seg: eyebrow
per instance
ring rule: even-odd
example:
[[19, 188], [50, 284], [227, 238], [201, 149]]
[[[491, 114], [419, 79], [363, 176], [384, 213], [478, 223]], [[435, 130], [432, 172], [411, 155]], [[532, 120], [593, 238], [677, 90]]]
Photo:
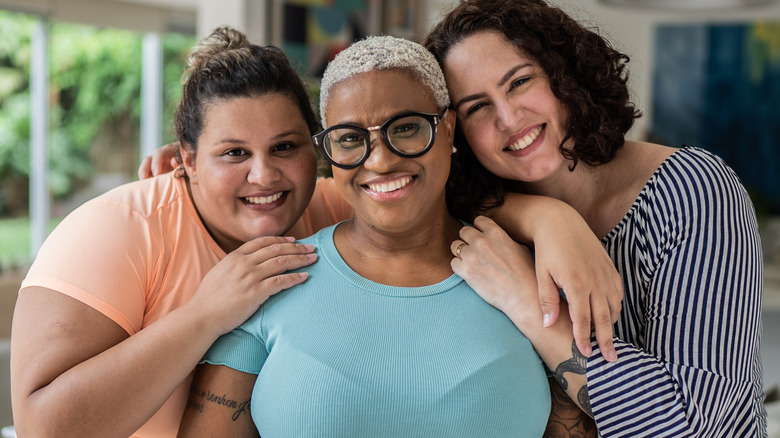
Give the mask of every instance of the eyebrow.
[[[249, 143], [249, 141], [240, 139], [232, 138], [229, 137], [218, 140], [215, 144], [222, 144], [229, 143], [243, 145]], [[291, 130], [289, 131], [283, 132], [275, 136], [270, 139], [272, 141], [277, 141], [286, 138], [286, 137], [299, 135], [299, 132]]]
[[[408, 109], [404, 109], [391, 114], [384, 120], [378, 125], [372, 125], [374, 126], [378, 126], [384, 123], [388, 120], [399, 115], [409, 113], [419, 113], [417, 112], [428, 113], [424, 110]], [[327, 128], [338, 125], [348, 125], [356, 127], [360, 127], [365, 129], [362, 124], [356, 121], [352, 120], [343, 120], [336, 123], [330, 124]], [[439, 112], [437, 110], [433, 112]]]
[[[499, 88], [503, 86], [520, 70], [527, 67], [532, 65], [529, 63], [523, 63], [525, 64], [520, 64], [508, 70], [499, 80], [496, 84]], [[457, 101], [453, 106], [456, 110], [463, 104], [468, 102], [482, 98], [485, 96], [485, 93], [476, 93], [464, 97]]]

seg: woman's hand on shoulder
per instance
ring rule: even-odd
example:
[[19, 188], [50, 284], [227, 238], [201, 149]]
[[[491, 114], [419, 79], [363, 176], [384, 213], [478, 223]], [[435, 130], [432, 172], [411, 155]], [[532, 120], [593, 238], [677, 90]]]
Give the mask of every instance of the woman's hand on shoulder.
[[[518, 244], [491, 219], [480, 215], [474, 221], [474, 227], [465, 227], [461, 232], [461, 239], [468, 244], [477, 243], [480, 255], [467, 263], [453, 259], [453, 269], [470, 283], [478, 281], [480, 291], [486, 291], [484, 299], [506, 313], [510, 291], [516, 290], [521, 281], [528, 283], [526, 270], [535, 271], [534, 288], [537, 294], [533, 299], [527, 295], [523, 298], [526, 304], [536, 302], [541, 310], [542, 316], [540, 323], [547, 327], [554, 325], [558, 318], [561, 290], [569, 304], [569, 312], [573, 325], [573, 335], [581, 353], [588, 356], [592, 353], [591, 341], [592, 323], [601, 352], [608, 361], [614, 361], [617, 357], [613, 342], [612, 324], [617, 320], [622, 306], [623, 291], [621, 279], [603, 247], [582, 218], [577, 215], [577, 220], [562, 216], [556, 216], [562, 225], [550, 224], [534, 234], [535, 257], [528, 256], [529, 262], [521, 261], [518, 254], [524, 246]], [[461, 241], [455, 241], [452, 248], [454, 255]], [[462, 247], [461, 256], [468, 252], [469, 247]]]
[[217, 336], [228, 332], [246, 321], [270, 296], [301, 283], [309, 277], [305, 272], [292, 273], [286, 272], [313, 264], [317, 257], [313, 246], [296, 243], [289, 237], [266, 236], [249, 241], [229, 254], [206, 274], [195, 295], [187, 305], [190, 310], [207, 322]]
[[173, 142], [165, 145], [157, 149], [149, 156], [144, 157], [139, 165], [138, 174], [139, 179], [145, 179], [167, 173], [178, 167], [179, 163], [176, 157], [176, 153], [179, 148], [179, 142]]
[[623, 291], [622, 281], [613, 263], [602, 245], [582, 218], [575, 212], [573, 217], [556, 216], [560, 221], [549, 225], [535, 235], [534, 241], [536, 270], [541, 304], [545, 316], [544, 321], [545, 327], [554, 324], [558, 317], [560, 290], [564, 294], [569, 305], [569, 312], [573, 325], [574, 338], [581, 353], [588, 356], [592, 353], [591, 342], [591, 333], [593, 329], [601, 352], [608, 361], [615, 361], [617, 357], [613, 344], [613, 333], [612, 326], [619, 316], [622, 307]]
[[533, 245], [541, 306], [544, 314], [544, 325], [549, 328], [558, 320], [561, 290], [569, 304], [569, 312], [573, 325], [573, 334], [578, 348], [582, 354], [589, 356], [592, 352], [591, 343], [592, 321], [600, 351], [609, 362], [617, 359], [613, 343], [612, 325], [617, 319], [622, 308], [623, 290], [622, 281], [612, 261], [588, 224], [573, 207], [560, 200], [544, 196], [510, 193], [505, 197], [503, 205], [491, 211], [491, 216], [516, 240]]
[[475, 219], [473, 226], [463, 227], [460, 231], [460, 239], [451, 243], [451, 251], [456, 257], [450, 262], [454, 272], [466, 280], [469, 285], [488, 303], [505, 313], [522, 331], [528, 328], [527, 324], [540, 324], [542, 318], [532, 257], [529, 249], [524, 245], [517, 243], [500, 227], [492, 220], [484, 216], [480, 216]]

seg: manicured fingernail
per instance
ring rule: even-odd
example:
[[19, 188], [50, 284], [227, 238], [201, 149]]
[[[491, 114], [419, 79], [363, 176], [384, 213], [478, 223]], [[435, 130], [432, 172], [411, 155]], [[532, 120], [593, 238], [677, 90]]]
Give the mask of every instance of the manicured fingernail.
[[589, 357], [592, 353], [592, 347], [589, 345], [585, 347], [585, 351], [584, 354]]
[[543, 316], [543, 326], [545, 327], [549, 327], [552, 323], [552, 315], [547, 313], [546, 312]]
[[615, 350], [611, 350], [607, 352], [607, 356], [606, 358], [608, 362], [613, 362], [617, 360], [617, 354]]

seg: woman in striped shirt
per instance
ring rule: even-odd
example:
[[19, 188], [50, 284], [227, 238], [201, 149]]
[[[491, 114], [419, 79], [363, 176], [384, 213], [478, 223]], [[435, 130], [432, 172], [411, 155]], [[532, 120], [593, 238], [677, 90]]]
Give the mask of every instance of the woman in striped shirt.
[[[464, 228], [451, 250], [459, 257], [452, 266], [489, 302], [504, 311], [532, 342], [560, 383], [563, 390], [593, 417], [602, 437], [727, 437], [767, 436], [759, 353], [762, 282], [762, 256], [754, 208], [738, 177], [717, 157], [699, 148], [676, 148], [625, 140], [626, 133], [640, 113], [629, 100], [625, 55], [613, 49], [606, 40], [542, 0], [467, 0], [448, 13], [427, 37], [425, 44], [441, 62], [462, 137], [456, 160], [470, 180], [455, 183], [459, 197], [449, 199], [456, 216], [468, 218], [502, 204], [506, 193], [515, 191], [554, 197], [576, 208], [603, 243], [623, 278], [625, 297], [613, 340], [619, 359], [608, 353], [602, 355], [596, 342], [581, 354], [573, 340], [570, 320], [562, 302], [561, 317], [546, 329], [538, 321], [553, 322], [529, 302], [539, 301], [536, 291], [519, 289], [530, 280], [518, 266], [530, 263], [530, 257], [487, 217], [476, 217], [473, 228]], [[494, 218], [505, 226], [510, 222], [498, 210]]]

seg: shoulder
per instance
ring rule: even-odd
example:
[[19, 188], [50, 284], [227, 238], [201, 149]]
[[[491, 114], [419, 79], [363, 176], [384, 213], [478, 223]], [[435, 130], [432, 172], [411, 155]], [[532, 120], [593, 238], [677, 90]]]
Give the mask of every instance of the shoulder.
[[737, 200], [741, 202], [749, 202], [749, 197], [738, 176], [721, 158], [710, 152], [700, 148], [692, 147], [685, 147], [680, 149], [663, 162], [656, 172], [648, 189], [655, 189], [654, 193], [667, 201], [674, 202], [690, 203], [699, 207], [703, 205], [714, 205]]
[[298, 242], [304, 244], [309, 244], [317, 246], [326, 245], [333, 245], [333, 236], [334, 230], [338, 224], [334, 224], [323, 228], [311, 235], [307, 237], [302, 239], [298, 239]]
[[127, 209], [145, 217], [156, 214], [163, 209], [186, 198], [186, 182], [181, 178], [174, 177], [173, 172], [156, 177], [127, 183], [111, 190], [89, 201], [83, 205], [96, 204], [92, 207], [108, 210], [117, 209]]
[[147, 180], [133, 182], [120, 186], [86, 202], [65, 217], [47, 238], [41, 251], [56, 254], [72, 254], [77, 250], [81, 253], [101, 254], [107, 252], [120, 252], [117, 248], [123, 248], [127, 251], [133, 248], [149, 254], [154, 246], [158, 245], [174, 224], [187, 223], [173, 216], [187, 215], [186, 210], [182, 203], [177, 194], [176, 181], [171, 177], [160, 177]]
[[680, 149], [668, 158], [659, 169], [659, 173], [678, 180], [694, 182], [704, 186], [714, 186], [726, 184], [736, 184], [741, 186], [738, 176], [720, 157], [702, 148], [688, 146]]

